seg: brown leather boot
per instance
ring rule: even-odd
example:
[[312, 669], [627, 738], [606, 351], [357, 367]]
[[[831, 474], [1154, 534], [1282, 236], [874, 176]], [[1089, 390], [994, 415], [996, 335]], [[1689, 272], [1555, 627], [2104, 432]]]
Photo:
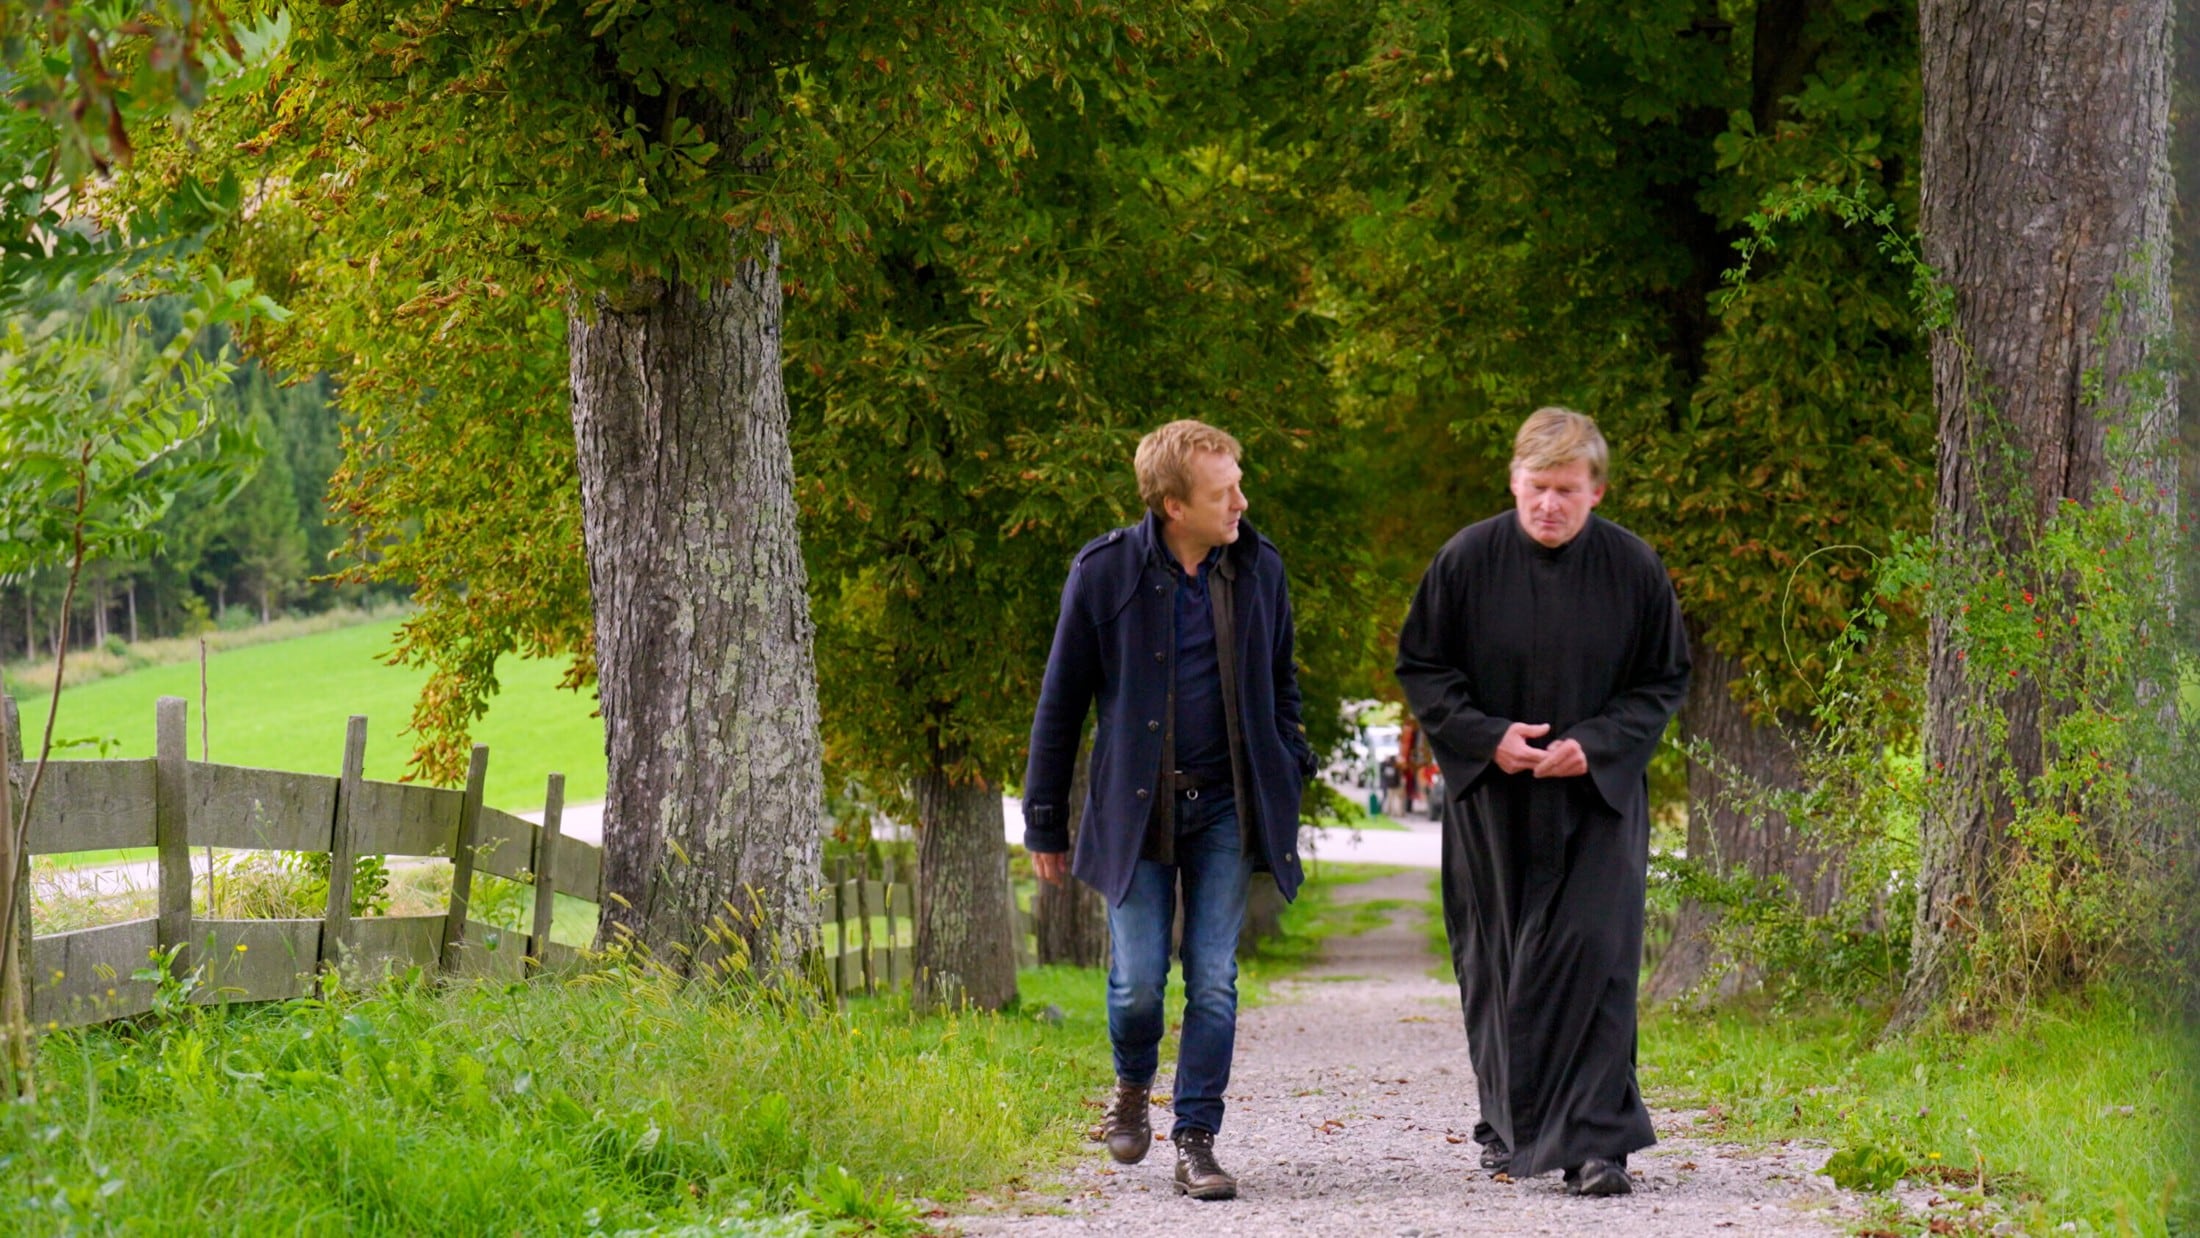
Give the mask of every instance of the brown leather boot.
[[1200, 1200], [1226, 1200], [1236, 1198], [1237, 1180], [1220, 1167], [1213, 1154], [1214, 1132], [1188, 1127], [1176, 1136], [1177, 1158], [1174, 1174], [1175, 1192]]
[[1148, 1153], [1152, 1140], [1150, 1117], [1150, 1085], [1132, 1084], [1118, 1079], [1115, 1094], [1108, 1107], [1102, 1133], [1113, 1160], [1126, 1165], [1140, 1163]]

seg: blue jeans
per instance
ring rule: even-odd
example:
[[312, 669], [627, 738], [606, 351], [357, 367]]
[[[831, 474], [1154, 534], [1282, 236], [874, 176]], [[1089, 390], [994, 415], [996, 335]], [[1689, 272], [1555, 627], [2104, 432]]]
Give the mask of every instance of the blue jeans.
[[1237, 997], [1235, 953], [1246, 902], [1252, 863], [1245, 853], [1232, 791], [1223, 789], [1176, 801], [1175, 865], [1139, 860], [1126, 900], [1108, 913], [1113, 950], [1108, 985], [1109, 1028], [1119, 1080], [1150, 1084], [1157, 1070], [1178, 883], [1182, 882], [1184, 910], [1182, 957], [1186, 998], [1173, 1100], [1175, 1123], [1172, 1138], [1189, 1128], [1219, 1132], [1234, 1048]]

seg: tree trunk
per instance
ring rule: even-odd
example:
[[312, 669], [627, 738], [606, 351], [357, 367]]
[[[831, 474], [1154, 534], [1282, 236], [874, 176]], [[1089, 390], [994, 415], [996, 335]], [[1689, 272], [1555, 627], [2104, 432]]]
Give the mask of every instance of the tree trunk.
[[[1745, 674], [1739, 659], [1716, 650], [1697, 633], [1694, 646], [1695, 668], [1680, 718], [1684, 742], [1709, 749], [1711, 764], [1692, 757], [1688, 765], [1688, 858], [1722, 877], [1746, 872], [1759, 880], [1785, 877], [1791, 894], [1808, 914], [1824, 915], [1839, 896], [1840, 866], [1798, 834], [1782, 814], [1752, 811], [1747, 799], [1761, 791], [1788, 791], [1799, 787], [1798, 757], [1787, 729], [1752, 718], [1731, 689]], [[1718, 918], [1716, 909], [1685, 899], [1678, 910], [1672, 941], [1659, 958], [1643, 995], [1650, 1001], [1670, 1000], [1697, 986], [1721, 959], [1708, 936]], [[1756, 979], [1740, 969], [1723, 974], [1717, 994], [1729, 997]]]
[[136, 584], [133, 578], [128, 586], [126, 594], [129, 641], [134, 645], [140, 642], [140, 635], [136, 594]]
[[811, 619], [796, 521], [786, 399], [781, 378], [781, 294], [775, 248], [705, 294], [685, 285], [645, 284], [576, 308], [568, 324], [572, 402], [608, 761], [601, 935], [606, 942], [637, 941], [677, 971], [697, 972], [743, 950], [761, 967], [788, 966], [814, 930], [823, 807]]
[[1282, 916], [1287, 905], [1271, 871], [1264, 870], [1253, 873], [1248, 887], [1247, 904], [1237, 946], [1238, 957], [1249, 957], [1257, 950], [1260, 942], [1282, 936]]
[[914, 1006], [920, 1010], [1003, 1009], [1017, 998], [1013, 915], [1010, 902], [1000, 791], [979, 781], [955, 781], [946, 771], [953, 759], [943, 753], [915, 785], [919, 827]]
[[[2094, 0], [2008, 10], [1953, 0], [1922, 0], [1922, 226], [1926, 256], [1952, 294], [1953, 324], [1933, 340], [1939, 479], [1934, 539], [1948, 564], [1989, 562], [2024, 553], [2064, 498], [2088, 501], [2113, 480], [2145, 501], [2175, 483], [2165, 456], [2174, 401], [2133, 396], [2160, 361], [2149, 349], [2167, 320], [2169, 0]], [[1970, 934], [1992, 921], [2010, 802], [2000, 789], [2005, 775], [2028, 781], [2043, 768], [2040, 691], [2028, 679], [1996, 683], [1965, 673], [1952, 614], [1943, 606], [1930, 620], [1925, 753], [1935, 788], [1922, 822], [1918, 901], [1910, 972], [1896, 1025], [1909, 1026], [1937, 1005], [1962, 967]], [[2129, 431], [2130, 459], [2110, 459], [2106, 426], [2120, 417]], [[1997, 712], [2008, 719], [2006, 738], [1989, 741], [1984, 719]]]
[[[1038, 962], [1043, 965], [1062, 964], [1084, 967], [1106, 966], [1109, 942], [1105, 902], [1097, 892], [1072, 879], [1059, 887], [1040, 881], [1032, 904]], [[1080, 747], [1069, 795], [1069, 837], [1073, 854], [1081, 823], [1081, 812], [1089, 784], [1090, 742]]]
[[[2200, 0], [2180, 0], [2173, 22], [2176, 45], [2170, 141], [2174, 200], [2179, 204], [2171, 219], [2175, 234], [2171, 280], [2176, 334], [2189, 367], [2200, 354]], [[2200, 385], [2185, 382], [2178, 390], [2179, 493], [2188, 502], [2200, 494]], [[2185, 522], [2177, 613], [2177, 638], [2183, 648], [2200, 648], [2200, 539], [2192, 536], [2189, 513]], [[2188, 845], [2200, 848], [2200, 832], [2187, 832]], [[2186, 872], [2200, 873], [2200, 866], [2188, 858]]]

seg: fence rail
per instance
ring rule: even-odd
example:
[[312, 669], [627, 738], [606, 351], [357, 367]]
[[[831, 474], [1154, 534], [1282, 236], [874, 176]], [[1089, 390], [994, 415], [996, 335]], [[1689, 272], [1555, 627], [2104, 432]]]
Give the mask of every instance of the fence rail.
[[[27, 824], [23, 857], [11, 856], [12, 838], [0, 839], [0, 873], [13, 868], [30, 946], [25, 981], [34, 1026], [73, 1026], [142, 1014], [152, 1008], [157, 985], [137, 978], [157, 952], [182, 976], [200, 970], [193, 1000], [207, 1003], [280, 1000], [313, 994], [325, 966], [338, 965], [348, 974], [378, 975], [388, 968], [513, 978], [571, 961], [578, 952], [550, 940], [551, 913], [557, 893], [594, 903], [601, 899], [601, 847], [560, 834], [562, 775], [551, 774], [542, 826], [481, 803], [489, 750], [475, 746], [464, 791], [364, 779], [366, 718], [354, 715], [348, 726], [341, 777], [202, 763], [185, 759], [187, 705], [180, 698], [163, 698], [158, 705], [154, 759], [49, 761]], [[29, 908], [29, 857], [148, 846], [157, 852], [156, 916], [39, 937]], [[222, 919], [193, 912], [192, 847], [328, 854], [330, 860], [327, 911], [312, 919]], [[352, 917], [350, 879], [358, 857], [450, 858], [454, 872], [447, 910], [439, 915]], [[475, 872], [529, 884], [535, 900], [530, 932], [515, 933], [467, 918]], [[7, 765], [6, 804], [20, 804], [29, 780], [15, 701], [0, 702], [0, 743]]]
[[[820, 945], [827, 973], [840, 995], [875, 994], [906, 988], [914, 983], [914, 888], [902, 878], [892, 857], [867, 848], [858, 854], [853, 867], [846, 859], [834, 860], [824, 893], [823, 928]], [[1036, 942], [1031, 914], [1020, 903], [1012, 880], [1008, 889], [1012, 921], [1011, 938], [1018, 968], [1036, 966]]]
[[[273, 1001], [313, 995], [327, 966], [365, 977], [414, 968], [451, 975], [514, 978], [574, 961], [578, 952], [549, 939], [555, 895], [601, 903], [602, 849], [561, 833], [563, 775], [550, 775], [541, 826], [481, 803], [489, 749], [475, 745], [463, 791], [364, 779], [365, 716], [350, 718], [340, 777], [205, 763], [186, 759], [187, 703], [171, 696], [157, 703], [155, 758], [52, 761], [44, 769], [21, 856], [11, 856], [12, 832], [0, 829], [0, 873], [15, 871], [20, 940], [29, 942], [28, 1009], [34, 1027], [81, 1026], [151, 1011], [158, 986], [136, 978], [158, 954], [182, 977], [200, 968], [192, 1000], [204, 1003]], [[853, 866], [838, 860], [824, 889], [818, 948], [838, 994], [873, 994], [908, 987], [913, 980], [914, 891], [890, 859], [864, 853]], [[30, 908], [29, 857], [142, 847], [157, 850], [156, 916], [38, 937]], [[312, 919], [223, 919], [194, 914], [189, 851], [195, 847], [325, 854], [330, 857], [327, 911]], [[444, 914], [358, 917], [350, 915], [353, 861], [371, 856], [450, 859], [452, 890]], [[475, 921], [467, 915], [476, 872], [533, 886], [530, 930], [520, 934]], [[11, 821], [29, 782], [16, 702], [0, 696], [0, 821]], [[1010, 887], [1017, 965], [1035, 963], [1031, 921]]]

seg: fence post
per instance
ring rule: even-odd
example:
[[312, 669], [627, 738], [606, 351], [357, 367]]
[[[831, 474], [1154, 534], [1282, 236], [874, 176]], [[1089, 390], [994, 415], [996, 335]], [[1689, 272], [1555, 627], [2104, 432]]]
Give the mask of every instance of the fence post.
[[1029, 914], [1018, 905], [1016, 885], [1013, 874], [1007, 864], [1004, 852], [1003, 876], [1006, 883], [1010, 914], [1009, 918], [1012, 937], [1012, 965], [1019, 969], [1036, 965], [1036, 950], [1026, 942], [1031, 925]]
[[871, 923], [872, 908], [870, 898], [871, 870], [869, 849], [865, 848], [859, 855], [858, 880], [855, 886], [863, 984], [865, 995], [876, 995], [877, 989], [872, 950], [873, 942]]
[[456, 968], [464, 938], [485, 777], [488, 752], [486, 745], [475, 744], [472, 748], [466, 785], [454, 847], [452, 888], [439, 957], [441, 970], [448, 974]]
[[528, 942], [527, 969], [531, 973], [542, 968], [553, 923], [556, 886], [554, 862], [560, 836], [564, 785], [563, 774], [553, 773], [548, 776], [543, 820], [535, 835], [535, 849], [531, 862], [534, 884], [533, 928]]
[[[21, 717], [14, 697], [0, 697], [0, 783], [13, 779], [15, 794], [27, 789], [28, 772], [25, 768]], [[30, 886], [30, 841], [26, 827], [23, 838], [22, 854], [14, 856], [15, 891], [14, 913], [18, 922], [18, 939], [22, 953], [16, 963], [27, 995], [30, 973], [29, 964], [32, 936]], [[13, 849], [15, 818], [9, 814], [0, 814], [8, 823], [7, 847]], [[11, 798], [11, 806], [19, 802]]]
[[[917, 894], [905, 879], [895, 883], [895, 875], [907, 876], [899, 872], [890, 854], [887, 860], [887, 987], [897, 990], [916, 981], [902, 963], [902, 920], [914, 921], [917, 916]], [[915, 928], [911, 927], [911, 940], [915, 935]]]
[[[156, 748], [157, 944], [164, 956], [189, 943], [193, 877], [190, 871], [186, 782], [187, 742], [187, 702], [179, 697], [159, 697], [156, 708]], [[178, 950], [170, 965], [176, 972], [186, 972], [192, 963]]]
[[880, 853], [881, 914], [884, 931], [883, 961], [882, 966], [885, 990], [891, 993], [896, 986], [896, 970], [894, 960], [894, 949], [899, 939], [894, 914], [893, 882], [894, 874], [894, 861], [890, 852], [881, 846]]
[[329, 845], [328, 894], [321, 937], [319, 962], [323, 968], [342, 965], [344, 952], [349, 948], [352, 888], [357, 824], [355, 817], [363, 789], [367, 718], [363, 715], [351, 715], [347, 723], [345, 750]]
[[830, 959], [832, 986], [837, 1000], [846, 994], [844, 961], [849, 945], [847, 866], [846, 859], [835, 859], [831, 867], [832, 900], [835, 946]]
[[29, 964], [32, 951], [29, 887], [28, 834], [24, 832], [22, 854], [16, 849], [16, 803], [12, 787], [22, 762], [20, 716], [13, 696], [0, 696], [0, 873], [6, 873], [12, 895], [9, 913], [15, 919], [15, 933], [4, 955], [0, 955], [0, 1039], [7, 1040], [7, 1062], [14, 1089], [27, 1089], [31, 1059]]

